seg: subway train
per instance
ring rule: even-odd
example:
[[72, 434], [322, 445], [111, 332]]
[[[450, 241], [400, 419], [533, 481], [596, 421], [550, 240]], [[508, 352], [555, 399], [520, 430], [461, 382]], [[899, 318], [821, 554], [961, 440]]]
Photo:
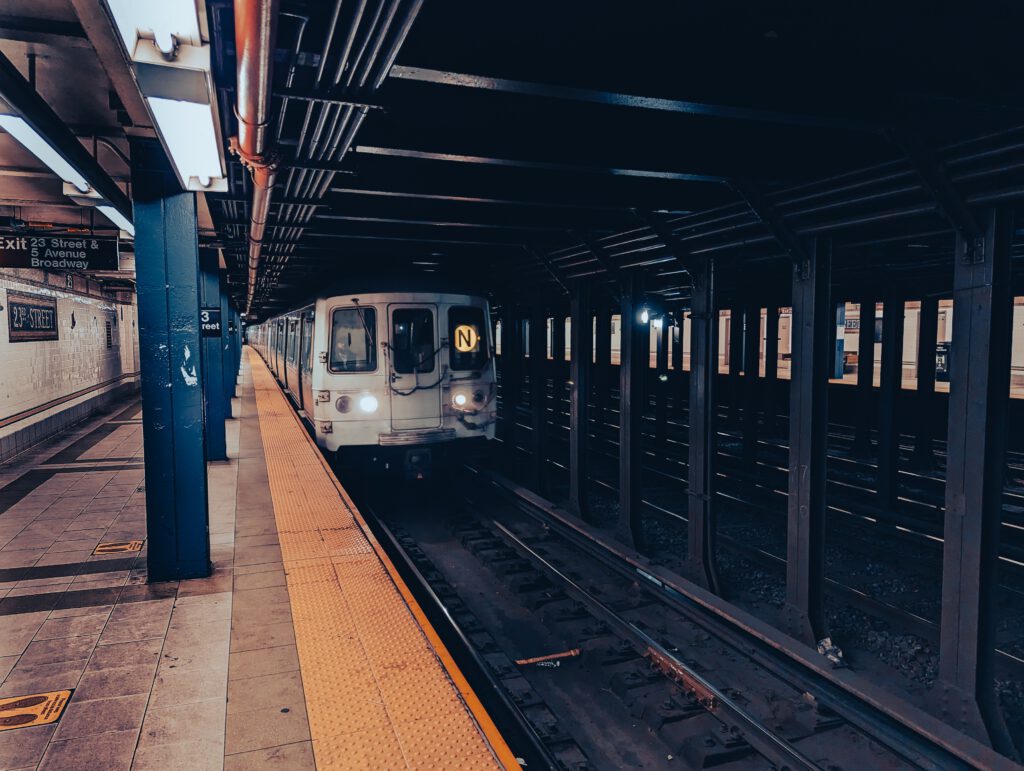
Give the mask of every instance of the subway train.
[[341, 468], [367, 465], [398, 470], [411, 479], [428, 477], [436, 465], [494, 437], [496, 416], [496, 377], [489, 307], [486, 297], [446, 285], [426, 288], [421, 280], [399, 290], [394, 286], [368, 286], [368, 291], [356, 292], [351, 284], [342, 291], [326, 291], [307, 305], [246, 328], [247, 341], [262, 356], [319, 444]]

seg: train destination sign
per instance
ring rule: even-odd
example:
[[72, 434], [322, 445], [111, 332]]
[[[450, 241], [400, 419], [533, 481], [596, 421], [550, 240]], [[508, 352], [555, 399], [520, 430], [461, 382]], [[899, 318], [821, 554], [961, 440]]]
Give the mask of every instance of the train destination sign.
[[35, 233], [0, 233], [0, 267], [13, 268], [28, 268], [65, 271], [118, 270], [118, 238], [75, 235], [46, 235]]
[[222, 325], [221, 324], [221, 311], [219, 307], [212, 307], [210, 308], [202, 308], [200, 312], [201, 334], [202, 337], [217, 337], [221, 336]]
[[6, 304], [8, 313], [9, 342], [35, 341], [49, 341], [58, 340], [57, 305], [55, 298], [39, 295], [8, 291]]
[[468, 324], [461, 324], [456, 327], [454, 332], [455, 346], [458, 351], [464, 353], [476, 352], [479, 348], [479, 335], [475, 326]]

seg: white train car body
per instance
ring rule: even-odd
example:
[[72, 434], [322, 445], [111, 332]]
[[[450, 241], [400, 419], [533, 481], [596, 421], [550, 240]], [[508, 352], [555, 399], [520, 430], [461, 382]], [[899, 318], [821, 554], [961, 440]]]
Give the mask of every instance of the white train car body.
[[313, 432], [319, 446], [332, 454], [347, 448], [394, 448], [394, 452], [378, 454], [414, 469], [430, 457], [430, 448], [462, 440], [493, 439], [496, 421], [494, 343], [486, 298], [471, 294], [408, 291], [338, 294], [318, 298], [315, 303], [248, 328], [248, 341], [261, 354]]

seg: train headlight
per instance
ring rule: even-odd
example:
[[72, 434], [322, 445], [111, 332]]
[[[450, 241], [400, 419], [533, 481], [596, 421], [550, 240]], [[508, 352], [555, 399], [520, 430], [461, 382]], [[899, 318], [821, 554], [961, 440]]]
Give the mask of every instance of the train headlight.
[[351, 398], [347, 395], [342, 395], [336, 400], [335, 405], [337, 410], [342, 413], [348, 413], [351, 409]]
[[467, 396], [463, 393], [458, 393], [453, 396], [453, 404], [457, 407], [464, 407], [468, 401]]
[[484, 400], [484, 395], [482, 391], [478, 390], [473, 393], [473, 401], [477, 404], [481, 404]]
[[367, 413], [372, 413], [376, 411], [379, 405], [378, 400], [375, 396], [369, 394], [362, 396], [359, 400], [359, 407], [362, 412]]

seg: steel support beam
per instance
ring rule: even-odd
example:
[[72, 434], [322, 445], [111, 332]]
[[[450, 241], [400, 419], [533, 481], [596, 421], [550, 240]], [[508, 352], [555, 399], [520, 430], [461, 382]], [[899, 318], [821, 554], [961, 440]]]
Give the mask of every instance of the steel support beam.
[[154, 582], [207, 576], [211, 573], [204, 429], [199, 291], [198, 219], [195, 193], [182, 191], [158, 141], [137, 139], [132, 145], [134, 214], [138, 234], [135, 242], [141, 364], [148, 549], [148, 581]]
[[546, 449], [547, 421], [547, 378], [548, 364], [546, 356], [546, 309], [542, 306], [536, 306], [531, 310], [529, 328], [529, 345], [530, 355], [528, 364], [530, 388], [532, 465], [531, 470], [534, 489], [543, 496], [547, 490], [546, 479], [547, 455]]
[[689, 382], [688, 519], [688, 545], [687, 566], [691, 577], [701, 585], [720, 594], [720, 587], [716, 566], [715, 475], [717, 407], [716, 402], [718, 316], [715, 305], [716, 299], [715, 264], [711, 257], [697, 257], [691, 266], [693, 285], [691, 296], [691, 333]]
[[389, 78], [441, 85], [507, 93], [551, 99], [577, 101], [618, 107], [672, 112], [716, 118], [846, 130], [876, 130], [875, 125], [864, 122], [830, 117], [688, 101], [619, 93], [554, 84], [539, 83], [397, 65], [389, 73]]
[[875, 349], [876, 296], [872, 293], [868, 292], [861, 295], [859, 305], [858, 364], [856, 385], [859, 417], [855, 427], [854, 452], [862, 458], [871, 457], [871, 437], [874, 394], [873, 390]]
[[768, 303], [766, 311], [765, 338], [765, 373], [763, 385], [763, 401], [762, 408], [766, 433], [774, 435], [778, 429], [779, 424], [778, 417], [779, 386], [778, 380], [779, 334], [779, 304], [773, 301]]
[[[683, 348], [684, 332], [683, 312], [680, 310], [673, 313], [673, 322], [672, 327], [677, 331], [674, 333], [670, 332], [672, 342], [670, 358], [673, 370], [679, 378], [683, 370]], [[682, 400], [677, 393], [674, 400], [675, 412], [679, 414]]]
[[668, 315], [666, 313], [661, 320], [661, 325], [656, 338], [656, 367], [657, 379], [655, 389], [656, 402], [655, 407], [655, 433], [658, 444], [663, 447], [667, 440], [668, 402], [670, 387], [668, 370], [669, 358], [669, 339], [671, 332]]
[[643, 378], [649, 346], [649, 326], [640, 321], [639, 315], [642, 302], [639, 276], [629, 275], [625, 277], [620, 306], [622, 327], [620, 337], [621, 362], [620, 366], [619, 425], [619, 507], [617, 527], [617, 537], [626, 544], [642, 550], [644, 545], [641, 505], [642, 473], [642, 436], [641, 432], [644, 398]]
[[[230, 367], [230, 363], [225, 364], [223, 353], [223, 341], [226, 336], [227, 318], [221, 315], [220, 333], [215, 336], [209, 336], [200, 329], [201, 339], [206, 455], [207, 461], [222, 461], [227, 459], [225, 420], [230, 416], [230, 403], [224, 391], [224, 379], [225, 369]], [[221, 311], [221, 279], [219, 269], [218, 256], [214, 250], [201, 249], [199, 253], [200, 269], [200, 318], [213, 317], [211, 310]]]
[[223, 328], [221, 342], [222, 366], [222, 381], [221, 385], [227, 407], [226, 417], [231, 418], [233, 412], [231, 399], [234, 397], [237, 379], [238, 358], [236, 354], [238, 330], [233, 308], [231, 307], [226, 282], [221, 282], [220, 304]]
[[[558, 380], [565, 363], [566, 346], [565, 323], [566, 316], [561, 308], [557, 305], [552, 314], [551, 354], [553, 362], [555, 382], [561, 382]], [[559, 386], [555, 397], [560, 399], [563, 393]]]
[[692, 182], [721, 183], [725, 181], [725, 177], [691, 173], [648, 169], [637, 169], [501, 158], [384, 147], [365, 145], [360, 145], [355, 148], [357, 154], [418, 160], [428, 160], [485, 166], [524, 169], [562, 173], [617, 176]]
[[568, 293], [568, 289], [566, 284], [559, 272], [555, 268], [551, 261], [543, 251], [524, 245], [523, 250], [544, 267], [551, 277], [557, 283], [564, 293]]
[[759, 423], [758, 402], [760, 353], [761, 349], [761, 308], [756, 302], [747, 306], [745, 310], [744, 371], [743, 382], [744, 390], [743, 425], [743, 450], [745, 461], [751, 463], [756, 462]]
[[829, 348], [829, 326], [834, 324], [834, 308], [830, 301], [831, 242], [816, 238], [808, 244], [806, 263], [798, 260], [794, 263], [792, 298], [792, 375], [790, 387], [789, 469], [786, 598], [785, 619], [790, 633], [812, 645], [828, 636], [823, 607], [826, 497], [827, 390], [832, 358]]
[[990, 209], [983, 218], [983, 245], [979, 251], [958, 235], [954, 271], [953, 326], [947, 455], [939, 671], [938, 682], [933, 693], [944, 718], [968, 734], [991, 745], [1011, 757], [1016, 757], [994, 690], [995, 613], [999, 591], [997, 575], [1009, 389], [1012, 308], [1011, 271], [1012, 214], [1008, 208]]
[[742, 395], [742, 384], [741, 371], [743, 367], [743, 309], [737, 301], [730, 310], [729, 332], [728, 367], [729, 399], [728, 412], [730, 419], [733, 423], [739, 423]]
[[82, 175], [92, 189], [100, 195], [128, 219], [132, 219], [132, 204], [118, 185], [99, 164], [45, 100], [4, 55], [0, 52], [0, 97], [69, 164]]
[[590, 287], [579, 281], [573, 288], [571, 302], [571, 367], [569, 384], [570, 388], [570, 445], [569, 449], [570, 471], [569, 498], [571, 511], [585, 520], [589, 515], [587, 445], [589, 430], [590, 370], [592, 359], [593, 337], [590, 304]]
[[905, 313], [903, 297], [891, 291], [886, 296], [883, 314], [882, 355], [879, 400], [879, 446], [876, 485], [879, 505], [884, 509], [890, 509], [895, 506], [899, 491], [900, 429], [899, 411], [897, 403], [902, 389], [903, 345]]
[[935, 436], [935, 414], [936, 351], [938, 324], [938, 296], [927, 296], [921, 299], [918, 330], [918, 351], [916, 400], [917, 427], [913, 460], [915, 468], [919, 470], [932, 470], [935, 466], [934, 442]]
[[516, 424], [517, 420], [516, 413], [521, 397], [520, 390], [521, 386], [519, 374], [522, 364], [521, 321], [517, 316], [516, 307], [504, 302], [501, 315], [502, 327], [501, 332], [502, 353], [500, 363], [501, 407], [502, 437], [509, 461], [515, 461]]
[[611, 308], [606, 304], [602, 304], [597, 311], [595, 328], [595, 355], [594, 359], [595, 379], [595, 401], [597, 405], [597, 413], [595, 417], [598, 424], [603, 425], [608, 422], [610, 409], [612, 378], [611, 351], [611, 321], [612, 315]]

